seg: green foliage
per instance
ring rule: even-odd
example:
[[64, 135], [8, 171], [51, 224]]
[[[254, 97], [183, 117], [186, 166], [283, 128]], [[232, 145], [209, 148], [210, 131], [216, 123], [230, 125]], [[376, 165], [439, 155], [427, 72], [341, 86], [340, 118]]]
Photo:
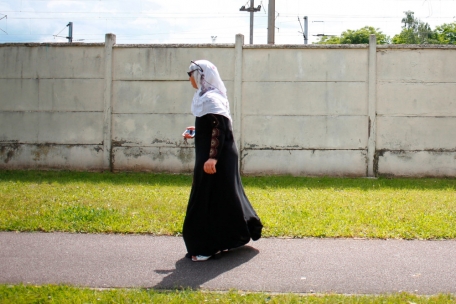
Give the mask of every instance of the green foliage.
[[456, 22], [438, 26], [433, 31], [429, 24], [415, 17], [413, 11], [405, 11], [405, 16], [402, 20], [403, 25], [401, 33], [395, 35], [392, 39], [388, 36], [384, 34], [377, 28], [366, 26], [357, 30], [346, 30], [339, 36], [322, 36], [320, 40], [314, 44], [369, 44], [369, 36], [373, 34], [376, 35], [377, 44], [386, 44], [390, 43], [397, 44], [456, 44]]
[[373, 27], [366, 26], [358, 30], [347, 30], [341, 34], [341, 44], [369, 44], [369, 38], [372, 34], [376, 35], [377, 40], [377, 44], [385, 44], [389, 42], [389, 37], [381, 32], [378, 28], [376, 29]]
[[439, 43], [444, 44], [456, 44], [456, 22], [448, 24], [446, 24], [446, 23], [436, 27], [436, 31], [438, 38]]
[[[456, 239], [456, 179], [370, 179], [318, 178], [279, 176], [263, 177], [243, 177], [245, 189], [249, 198], [265, 225], [264, 237], [353, 237], [420, 239]], [[147, 233], [159, 235], [180, 235], [191, 185], [191, 175], [132, 173], [99, 173], [20, 171], [0, 171], [0, 230], [13, 231], [55, 231], [99, 233]]]
[[360, 295], [312, 294], [306, 295], [289, 293], [285, 294], [252, 293], [232, 290], [227, 292], [216, 292], [185, 290], [174, 290], [168, 291], [164, 290], [144, 289], [133, 288], [129, 289], [122, 288], [101, 290], [60, 285], [29, 286], [23, 285], [0, 285], [0, 303], [9, 304], [54, 303], [139, 303], [184, 303], [188, 304], [213, 303], [266, 303], [270, 304], [293, 303], [311, 303], [315, 304], [332, 303], [362, 304], [389, 303], [428, 303], [443, 304], [456, 302], [456, 296], [449, 294], [441, 294], [429, 296], [421, 296], [405, 293], [378, 295]]
[[340, 37], [336, 36], [322, 36], [319, 42], [314, 43], [317, 44], [341, 44], [340, 39]]
[[406, 11], [405, 14], [406, 16], [401, 20], [404, 24], [402, 27], [403, 29], [400, 34], [394, 36], [392, 39], [393, 44], [437, 44], [441, 43], [439, 40], [437, 32], [432, 30], [428, 23], [423, 22], [420, 20], [414, 17], [414, 12], [410, 11]]
[[389, 43], [390, 39], [387, 35], [383, 34], [380, 30], [370, 26], [366, 26], [362, 28], [357, 30], [348, 30], [343, 32], [340, 37], [334, 36], [323, 36], [317, 44], [368, 44], [370, 35], [375, 34], [377, 40], [377, 44], [385, 44]]

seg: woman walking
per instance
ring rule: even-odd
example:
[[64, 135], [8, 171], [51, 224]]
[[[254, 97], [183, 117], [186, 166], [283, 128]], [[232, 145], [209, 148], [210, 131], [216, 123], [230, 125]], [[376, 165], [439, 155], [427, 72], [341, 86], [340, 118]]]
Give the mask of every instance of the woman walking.
[[225, 85], [219, 75], [217, 68], [210, 62], [206, 60], [191, 61], [188, 73], [192, 85], [196, 90], [191, 107], [192, 113], [196, 116], [195, 123], [195, 150], [196, 156], [194, 169], [193, 182], [183, 227], [183, 237], [188, 251], [187, 256], [194, 261], [205, 261], [218, 252], [242, 246], [248, 243], [250, 239], [257, 240], [261, 237], [262, 223], [245, 194], [241, 180], [238, 165], [238, 154], [233, 135], [232, 125]]

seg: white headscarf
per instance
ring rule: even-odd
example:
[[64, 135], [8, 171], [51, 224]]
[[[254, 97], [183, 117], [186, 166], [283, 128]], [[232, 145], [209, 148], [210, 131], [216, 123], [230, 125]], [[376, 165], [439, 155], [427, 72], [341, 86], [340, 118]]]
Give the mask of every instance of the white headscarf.
[[215, 65], [206, 60], [199, 60], [194, 62], [192, 62], [189, 68], [189, 72], [194, 71], [192, 74], [196, 82], [198, 89], [194, 95], [191, 108], [193, 115], [200, 117], [209, 113], [223, 115], [231, 120], [229, 105], [226, 93], [226, 88], [221, 78]]

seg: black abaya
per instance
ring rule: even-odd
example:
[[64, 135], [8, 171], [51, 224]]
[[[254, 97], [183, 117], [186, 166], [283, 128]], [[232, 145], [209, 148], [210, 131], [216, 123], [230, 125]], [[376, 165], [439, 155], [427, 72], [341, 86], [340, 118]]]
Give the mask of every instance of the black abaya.
[[[232, 131], [231, 121], [222, 115], [208, 114], [201, 117], [196, 117], [195, 128], [195, 147], [196, 157], [194, 171], [193, 182], [183, 228], [183, 236], [189, 255], [199, 255], [210, 256], [221, 250], [230, 249], [244, 245], [252, 239], [257, 241], [261, 236], [262, 225], [260, 220], [245, 194], [241, 180], [238, 165], [238, 154]], [[217, 159], [216, 174], [208, 174], [203, 171], [204, 163], [210, 158]]]

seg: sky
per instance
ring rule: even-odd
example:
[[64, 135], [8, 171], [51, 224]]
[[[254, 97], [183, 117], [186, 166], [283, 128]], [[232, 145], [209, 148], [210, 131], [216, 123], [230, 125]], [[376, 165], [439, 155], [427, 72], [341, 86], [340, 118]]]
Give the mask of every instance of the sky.
[[[234, 43], [236, 34], [243, 34], [245, 43], [249, 44], [250, 30], [250, 13], [239, 10], [241, 6], [249, 7], [252, 0], [58, 0], [0, 0], [0, 43], [19, 42], [67, 42], [68, 30], [67, 24], [73, 21], [73, 42], [91, 43], [104, 42], [106, 33], [115, 33], [117, 44], [151, 44], [186, 43], [190, 44], [209, 43]], [[456, 0], [282, 0], [275, 0], [275, 44], [304, 44], [302, 29], [304, 16], [308, 16], [308, 43], [316, 42], [320, 39], [318, 35], [339, 35], [348, 29], [356, 30], [366, 26], [373, 26], [391, 37], [400, 33], [405, 10], [413, 11], [416, 18], [428, 23], [433, 30], [438, 25], [456, 22]], [[254, 23], [253, 44], [267, 44], [268, 0], [254, 0], [254, 7], [261, 5], [261, 10], [254, 14]]]

